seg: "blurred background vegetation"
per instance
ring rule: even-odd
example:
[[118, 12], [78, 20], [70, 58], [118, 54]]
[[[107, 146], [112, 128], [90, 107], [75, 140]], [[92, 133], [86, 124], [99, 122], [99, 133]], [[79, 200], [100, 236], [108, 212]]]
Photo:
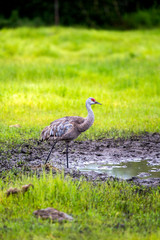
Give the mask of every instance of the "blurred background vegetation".
[[16, 27], [24, 25], [29, 26], [47, 26], [51, 25], [74, 26], [109, 29], [123, 29], [146, 28], [150, 28], [160, 26], [160, 7], [159, 0], [120, 0], [122, 1], [114, 0], [79, 0], [75, 1], [71, 0], [29, 0], [15, 0], [9, 1], [7, 0], [0, 3], [0, 28], [9, 27]]

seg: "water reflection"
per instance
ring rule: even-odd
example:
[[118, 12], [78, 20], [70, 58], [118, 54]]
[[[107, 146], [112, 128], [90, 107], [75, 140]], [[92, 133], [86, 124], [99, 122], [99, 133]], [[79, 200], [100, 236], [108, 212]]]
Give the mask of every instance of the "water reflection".
[[160, 178], [160, 164], [152, 166], [149, 161], [150, 160], [141, 160], [139, 161], [122, 162], [119, 164], [112, 164], [100, 165], [92, 163], [93, 164], [87, 164], [84, 168], [78, 169], [81, 171], [95, 171], [101, 173], [106, 173], [110, 176], [112, 176], [124, 179], [128, 179], [135, 176], [142, 178], [152, 178], [150, 177]]

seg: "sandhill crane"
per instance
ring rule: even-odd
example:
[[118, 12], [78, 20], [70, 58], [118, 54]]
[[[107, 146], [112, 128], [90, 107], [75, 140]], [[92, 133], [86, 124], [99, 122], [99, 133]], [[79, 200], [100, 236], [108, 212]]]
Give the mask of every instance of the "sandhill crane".
[[46, 164], [48, 160], [53, 149], [58, 141], [65, 141], [66, 143], [66, 152], [67, 168], [69, 167], [68, 162], [68, 146], [69, 142], [77, 138], [81, 133], [85, 131], [91, 127], [94, 121], [94, 114], [91, 108], [91, 105], [96, 104], [100, 104], [101, 106], [101, 103], [97, 102], [95, 99], [90, 97], [86, 101], [86, 107], [88, 112], [88, 116], [85, 118], [77, 116], [68, 116], [58, 119], [54, 121], [48, 126], [44, 128], [41, 134], [41, 141], [45, 140], [52, 139], [54, 143], [47, 157], [45, 164]]

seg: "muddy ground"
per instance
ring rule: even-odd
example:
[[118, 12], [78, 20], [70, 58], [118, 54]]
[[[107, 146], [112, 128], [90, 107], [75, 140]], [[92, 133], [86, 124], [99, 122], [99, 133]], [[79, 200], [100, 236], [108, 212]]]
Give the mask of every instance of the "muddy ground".
[[[53, 151], [50, 157], [49, 163], [45, 170], [49, 170], [50, 166], [53, 166], [59, 169], [64, 169], [65, 173], [70, 175], [74, 178], [78, 178], [83, 175], [86, 179], [95, 180], [100, 180], [105, 181], [109, 179], [116, 179], [106, 173], [93, 171], [86, 172], [82, 172], [78, 170], [84, 167], [88, 162], [93, 163], [104, 163], [108, 161], [115, 163], [120, 162], [123, 158], [123, 161], [130, 161], [130, 159], [149, 159], [149, 164], [153, 165], [160, 165], [160, 134], [156, 133], [150, 134], [147, 133], [141, 136], [134, 136], [129, 139], [103, 139], [96, 141], [86, 140], [88, 141], [75, 141], [70, 143], [69, 150], [69, 169], [66, 169], [66, 163], [65, 146], [64, 142], [57, 143], [56, 147]], [[13, 148], [6, 151], [2, 151], [0, 154], [0, 173], [1, 177], [6, 176], [6, 171], [11, 170], [16, 174], [20, 171], [28, 172], [35, 171], [39, 174], [41, 173], [44, 167], [44, 163], [52, 145], [52, 142], [41, 142], [34, 140], [29, 141], [29, 142], [18, 145]], [[153, 178], [145, 178], [133, 177], [127, 180], [135, 183], [140, 185], [151, 186], [156, 186], [160, 185], [160, 172], [159, 177]], [[53, 167], [53, 172], [57, 172], [54, 169]]]

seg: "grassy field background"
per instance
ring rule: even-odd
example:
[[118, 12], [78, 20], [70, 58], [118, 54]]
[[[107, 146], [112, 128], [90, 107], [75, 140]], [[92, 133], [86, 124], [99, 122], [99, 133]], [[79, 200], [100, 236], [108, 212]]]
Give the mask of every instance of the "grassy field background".
[[[93, 97], [104, 105], [100, 106], [93, 106], [95, 117], [95, 122], [92, 128], [80, 137], [97, 138], [103, 134], [105, 136], [127, 136], [133, 133], [140, 133], [144, 131], [155, 132], [160, 132], [160, 46], [159, 42], [160, 36], [160, 29], [149, 30], [121, 31], [108, 31], [53, 27], [45, 28], [30, 28], [2, 29], [0, 32], [0, 99], [1, 103], [0, 108], [0, 142], [15, 142], [31, 138], [39, 138], [40, 131], [53, 120], [68, 115], [73, 115], [86, 116], [85, 102], [88, 97]], [[10, 128], [9, 125], [20, 124], [21, 128]]]
[[[44, 27], [46, 28], [28, 28], [6, 29], [0, 29], [0, 140], [4, 148], [4, 143], [17, 143], [32, 138], [39, 138], [40, 131], [53, 120], [68, 115], [86, 116], [85, 102], [88, 97], [93, 97], [104, 105], [100, 106], [93, 106], [95, 117], [95, 124], [84, 134], [79, 139], [89, 138], [94, 139], [104, 136], [125, 137], [133, 134], [139, 134], [145, 131], [152, 132], [160, 132], [160, 46], [159, 42], [160, 36], [160, 29], [127, 31], [104, 31], [68, 28]], [[5, 179], [0, 179], [0, 239], [24, 239], [39, 239], [99, 239], [156, 240], [160, 238], [159, 226], [160, 200], [160, 189], [147, 189], [130, 185], [125, 182], [109, 182], [96, 184], [79, 181], [73, 181], [69, 178], [64, 179], [63, 175], [58, 175], [54, 178], [50, 175], [43, 175], [38, 178], [34, 176], [14, 176], [14, 170], [8, 174], [4, 173]], [[34, 210], [46, 207], [53, 207], [73, 215], [74, 219], [72, 223], [59, 224], [48, 221], [37, 220], [33, 215]], [[35, 187], [23, 195], [6, 197], [5, 191], [10, 187], [18, 187], [31, 182]], [[10, 128], [15, 124], [19, 124], [22, 128]]]

